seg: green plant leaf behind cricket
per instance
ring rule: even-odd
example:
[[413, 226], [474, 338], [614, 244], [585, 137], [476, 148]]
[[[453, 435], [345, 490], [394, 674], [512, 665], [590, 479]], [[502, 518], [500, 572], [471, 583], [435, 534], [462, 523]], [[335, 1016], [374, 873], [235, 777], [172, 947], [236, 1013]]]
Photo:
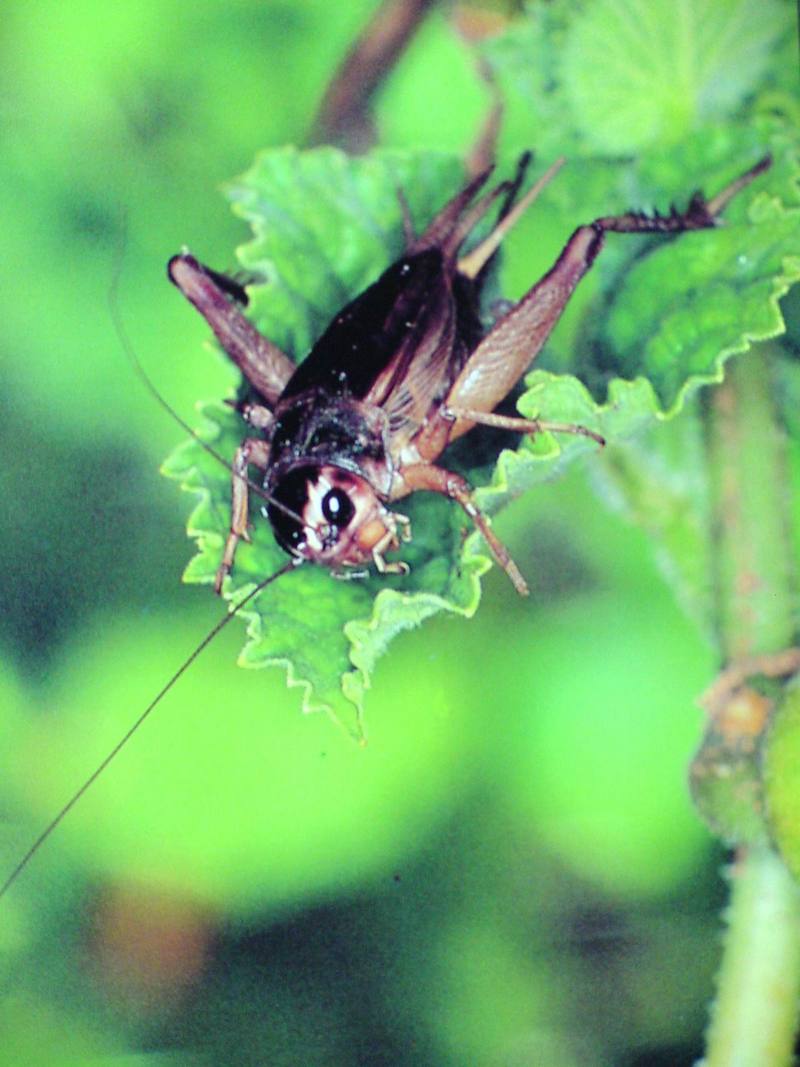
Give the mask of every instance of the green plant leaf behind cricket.
[[[592, 148], [607, 153], [627, 153], [678, 142], [699, 125], [712, 124], [735, 113], [763, 77], [777, 42], [794, 30], [791, 9], [777, 0], [597, 0], [585, 6], [569, 26], [563, 50], [564, 82], [580, 132]], [[603, 63], [586, 63], [586, 53], [592, 49], [603, 56]], [[617, 76], [609, 80], [603, 68], [610, 62]]]
[[[626, 377], [642, 373], [653, 382], [666, 413], [677, 409], [698, 384], [721, 382], [723, 361], [733, 353], [745, 351], [752, 342], [774, 338], [785, 331], [778, 301], [800, 277], [800, 248], [796, 238], [800, 217], [800, 139], [769, 123], [758, 123], [750, 131], [732, 125], [723, 136], [697, 135], [688, 141], [684, 150], [691, 178], [705, 169], [710, 177], [701, 181], [710, 194], [740, 171], [742, 157], [758, 144], [771, 150], [775, 163], [766, 178], [731, 203], [724, 213], [724, 224], [710, 233], [686, 235], [683, 240], [655, 248], [628, 272], [610, 311], [605, 328], [606, 339], [613, 352], [613, 369]], [[664, 182], [674, 170], [667, 156], [655, 153], [646, 164], [646, 176]]]
[[[635, 263], [621, 282], [602, 329], [603, 357], [623, 376], [650, 382], [657, 395], [652, 430], [637, 437], [635, 446], [610, 447], [592, 470], [606, 500], [646, 529], [660, 557], [665, 572], [685, 608], [710, 638], [714, 632], [713, 555], [708, 463], [696, 393], [700, 385], [721, 382], [728, 359], [747, 350], [753, 342], [779, 337], [786, 330], [778, 301], [800, 277], [798, 187], [800, 173], [798, 145], [780, 132], [764, 136], [774, 153], [774, 168], [765, 182], [728, 209], [725, 227], [708, 235], [711, 241], [694, 240], [696, 235], [655, 249]], [[772, 357], [786, 384], [796, 378], [791, 359], [774, 344]], [[621, 386], [611, 381], [610, 396]], [[659, 161], [647, 161], [655, 170]]]
[[[721, 228], [666, 241], [655, 238], [632, 240], [611, 236], [590, 275], [583, 281], [539, 361], [539, 367], [575, 373], [604, 407], [598, 425], [611, 444], [590, 467], [605, 499], [647, 530], [679, 599], [708, 634], [712, 628], [711, 564], [704, 451], [693, 402], [699, 386], [722, 381], [725, 361], [756, 342], [785, 332], [778, 301], [798, 279], [800, 146], [796, 84], [796, 28], [787, 5], [728, 0], [713, 5], [631, 0], [589, 0], [570, 16], [546, 6], [485, 47], [484, 54], [507, 101], [505, 130], [515, 136], [530, 128], [545, 158], [565, 151], [569, 163], [540, 206], [512, 238], [545, 244], [563, 216], [549, 211], [552, 202], [575, 204], [572, 223], [632, 207], [667, 211], [673, 201], [680, 209], [696, 188], [711, 195], [767, 150], [773, 155], [772, 170], [726, 208]], [[521, 402], [528, 412], [549, 415], [549, 390], [567, 388], [537, 369], [529, 380], [540, 393]], [[532, 269], [509, 272], [515, 293], [548, 267], [549, 248]], [[636, 153], [637, 158], [622, 166], [619, 152]], [[689, 406], [688, 420], [671, 421]], [[601, 40], [604, 62], [596, 62]], [[581, 419], [589, 420], [588, 398]]]
[[796, 92], [796, 23], [789, 4], [775, 0], [589, 0], [581, 5], [535, 5], [527, 19], [517, 20], [507, 34], [484, 45], [484, 55], [508, 103], [506, 128], [513, 138], [529, 130], [537, 149], [548, 155], [555, 144], [567, 143], [559, 151], [608, 157], [641, 154], [665, 145], [675, 146], [700, 128], [709, 129], [741, 114], [757, 91], [771, 94], [762, 107], [774, 109], [778, 93], [783, 100]]
[[[722, 227], [672, 240], [610, 238], [590, 275], [581, 284], [540, 360], [540, 367], [575, 373], [606, 406], [599, 425], [611, 444], [590, 468], [605, 499], [647, 530], [678, 597], [707, 634], [712, 630], [711, 549], [707, 510], [708, 492], [702, 435], [693, 400], [699, 386], [722, 381], [725, 361], [755, 341], [779, 336], [785, 329], [778, 302], [798, 277], [800, 144], [797, 134], [796, 34], [786, 5], [727, 0], [712, 7], [633, 0], [595, 0], [582, 6], [572, 18], [547, 8], [486, 47], [485, 54], [508, 101], [506, 129], [536, 128], [536, 144], [547, 154], [566, 152], [570, 161], [535, 217], [522, 222], [520, 237], [532, 243], [550, 232], [550, 203], [562, 197], [577, 205], [573, 223], [627, 208], [682, 207], [695, 188], [711, 195], [766, 150], [774, 156], [772, 170], [726, 208]], [[529, 413], [549, 414], [549, 390], [566, 388], [537, 369], [529, 380], [540, 392], [522, 401]], [[624, 150], [639, 156], [626, 166], [611, 157]], [[521, 291], [526, 279], [521, 272], [512, 282]], [[547, 269], [545, 257], [527, 277]], [[601, 39], [604, 62], [595, 62]]]

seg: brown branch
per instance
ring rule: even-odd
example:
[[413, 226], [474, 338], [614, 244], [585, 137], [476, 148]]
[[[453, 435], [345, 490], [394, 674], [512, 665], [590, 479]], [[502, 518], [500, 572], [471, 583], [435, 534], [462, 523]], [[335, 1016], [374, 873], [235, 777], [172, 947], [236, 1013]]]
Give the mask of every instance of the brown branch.
[[335, 73], [325, 93], [308, 139], [310, 144], [334, 144], [354, 153], [366, 151], [375, 142], [375, 132], [370, 110], [371, 100], [381, 83], [388, 75], [436, 0], [384, 0]]

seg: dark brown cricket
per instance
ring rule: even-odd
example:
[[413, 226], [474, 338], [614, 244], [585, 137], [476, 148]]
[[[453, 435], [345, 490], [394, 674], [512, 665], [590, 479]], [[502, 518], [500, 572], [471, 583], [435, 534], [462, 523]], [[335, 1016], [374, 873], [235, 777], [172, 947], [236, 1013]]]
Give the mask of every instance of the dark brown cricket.
[[[607, 233], [676, 233], [713, 227], [730, 199], [771, 164], [767, 156], [709, 201], [696, 192], [686, 211], [652, 216], [634, 212], [601, 218], [575, 229], [551, 270], [484, 335], [477, 312], [484, 269], [503, 237], [562, 163], [558, 162], [514, 205], [518, 182], [504, 182], [478, 197], [491, 171], [476, 176], [443, 207], [418, 238], [406, 220], [406, 251], [370, 286], [336, 316], [299, 366], [250, 324], [236, 303], [237, 288], [185, 252], [169, 261], [169, 277], [208, 321], [225, 352], [241, 370], [254, 395], [237, 407], [251, 429], [234, 456], [230, 531], [216, 578], [218, 592], [232, 566], [238, 540], [248, 538], [248, 469], [262, 470], [269, 519], [281, 546], [299, 561], [311, 561], [338, 571], [374, 564], [380, 572], [404, 572], [407, 564], [385, 558], [411, 536], [408, 518], [388, 507], [416, 491], [434, 491], [457, 501], [480, 530], [494, 556], [522, 595], [529, 592], [523, 576], [475, 504], [468, 481], [437, 462], [449, 444], [480, 423], [529, 434], [545, 430], [584, 434], [603, 444], [602, 438], [586, 428], [494, 414], [494, 410], [515, 386], [549, 337], [573, 291], [602, 248]], [[491, 235], [466, 256], [459, 255], [466, 238], [500, 196], [506, 199]]]

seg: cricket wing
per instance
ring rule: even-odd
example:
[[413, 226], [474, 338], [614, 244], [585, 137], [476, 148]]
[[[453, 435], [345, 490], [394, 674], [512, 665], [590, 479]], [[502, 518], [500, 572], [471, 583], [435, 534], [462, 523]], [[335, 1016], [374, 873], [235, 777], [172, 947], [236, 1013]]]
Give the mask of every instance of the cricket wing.
[[382, 409], [387, 419], [391, 452], [395, 452], [420, 427], [432, 406], [444, 398], [458, 370], [453, 364], [456, 333], [455, 312], [449, 275], [439, 249], [429, 249], [397, 261], [372, 285], [336, 316], [304, 361], [298, 367], [282, 394], [281, 401], [314, 389], [345, 396]]

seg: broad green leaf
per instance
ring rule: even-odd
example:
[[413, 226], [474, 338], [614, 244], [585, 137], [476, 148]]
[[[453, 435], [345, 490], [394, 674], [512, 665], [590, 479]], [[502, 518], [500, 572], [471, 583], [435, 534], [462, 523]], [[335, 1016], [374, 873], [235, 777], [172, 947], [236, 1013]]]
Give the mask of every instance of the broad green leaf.
[[[724, 227], [666, 242], [653, 240], [633, 258], [624, 239], [610, 235], [603, 257], [614, 249], [614, 262], [598, 261], [598, 278], [587, 280], [595, 291], [582, 291], [548, 349], [556, 367], [574, 366], [601, 396], [604, 376], [615, 372], [639, 382], [642, 374], [654, 392], [649, 409], [653, 427], [682, 412], [700, 385], [722, 381], [725, 361], [754, 342], [776, 336], [785, 329], [778, 301], [799, 276], [798, 141], [775, 124], [755, 122], [747, 129], [735, 126], [688, 139], [681, 152], [650, 153], [638, 168], [638, 189], [677, 188], [683, 179], [688, 189], [702, 185], [712, 195], [741, 168], [742, 156], [771, 148], [774, 160], [771, 172], [753, 194], [734, 201], [726, 211]], [[711, 552], [706, 464], [700, 427], [660, 425], [630, 446], [618, 447], [628, 434], [610, 429], [605, 415], [598, 424], [612, 444], [593, 467], [607, 500], [649, 531], [665, 571], [683, 604], [707, 634], [711, 634], [713, 613]], [[640, 192], [641, 202], [669, 203], [668, 196]], [[786, 425], [796, 425], [786, 390]], [[619, 379], [611, 379], [608, 398], [614, 398]], [[791, 380], [787, 364], [783, 380]], [[581, 350], [592, 355], [581, 360]]]
[[569, 18], [563, 5], [539, 4], [529, 10], [528, 17], [515, 20], [507, 32], [486, 42], [482, 49], [482, 55], [489, 67], [504, 101], [504, 109], [502, 139], [505, 144], [525, 144], [535, 149], [540, 158], [550, 159], [564, 151], [571, 157], [579, 148], [581, 138], [571, 113], [571, 104], [563, 82], [562, 58], [565, 33]]
[[[709, 233], [687, 235], [684, 240], [655, 249], [626, 276], [607, 322], [607, 337], [616, 355], [615, 364], [623, 374], [644, 373], [653, 383], [666, 410], [679, 409], [687, 392], [703, 382], [721, 381], [723, 361], [734, 352], [746, 350], [753, 341], [767, 340], [783, 332], [783, 321], [777, 302], [800, 276], [800, 211], [787, 210], [783, 201], [764, 191], [752, 198], [747, 215], [742, 215], [742, 203], [730, 205], [725, 226]], [[780, 175], [776, 173], [773, 187], [779, 188]], [[797, 156], [792, 160], [797, 175]]]
[[789, 27], [792, 13], [777, 0], [598, 0], [585, 6], [569, 26], [563, 51], [562, 75], [576, 125], [590, 147], [605, 154], [636, 152], [662, 143], [674, 144], [699, 125], [710, 124], [733, 114], [756, 85], [769, 61], [773, 46]]
[[525, 139], [545, 157], [560, 152], [616, 157], [673, 146], [698, 129], [709, 129], [739, 114], [753, 92], [764, 86], [763, 110], [790, 107], [792, 92], [796, 96], [796, 26], [789, 5], [774, 0], [589, 0], [569, 8], [541, 4], [531, 7], [528, 19], [516, 21], [505, 35], [484, 45], [483, 53], [507, 102], [507, 139]]

